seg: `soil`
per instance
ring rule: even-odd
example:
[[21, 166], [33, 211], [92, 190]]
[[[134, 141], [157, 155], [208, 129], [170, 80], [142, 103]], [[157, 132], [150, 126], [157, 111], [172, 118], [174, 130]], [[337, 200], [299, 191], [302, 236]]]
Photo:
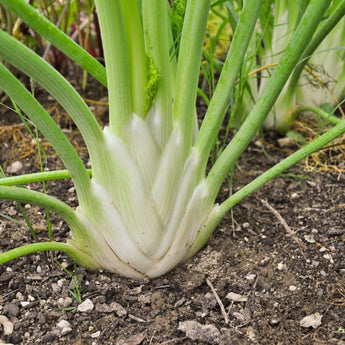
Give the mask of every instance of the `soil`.
[[[345, 345], [345, 223], [344, 219], [345, 201], [345, 176], [338, 172], [305, 172], [304, 165], [300, 165], [272, 181], [236, 206], [222, 221], [205, 247], [197, 255], [164, 276], [150, 281], [138, 281], [122, 278], [106, 272], [89, 272], [81, 267], [75, 267], [72, 261], [62, 253], [35, 254], [20, 258], [0, 267], [0, 343], [13, 344], [138, 345], [171, 344], [282, 344], [324, 344]], [[1, 109], [1, 130], [0, 163], [6, 172], [17, 161], [21, 162], [20, 174], [38, 170], [37, 144], [8, 110]], [[288, 154], [275, 149], [278, 145], [276, 135], [267, 134], [265, 139], [270, 145], [263, 145], [256, 139], [239, 160], [234, 176], [234, 190], [238, 189]], [[1, 252], [33, 241], [26, 227], [15, 222], [25, 222], [16, 202], [0, 201], [1, 213], [12, 219], [0, 218], [0, 234]], [[56, 111], [54, 101], [47, 98], [45, 102], [70, 138], [79, 148], [80, 155], [87, 161], [87, 153], [78, 134], [66, 116]], [[78, 205], [71, 181], [63, 180], [47, 183], [47, 192], [74, 206]], [[32, 205], [23, 205], [40, 239], [48, 239], [45, 211]], [[50, 214], [54, 241], [62, 241], [70, 235], [68, 227], [58, 216]], [[62, 164], [42, 138], [41, 144], [46, 150], [49, 170], [62, 168]], [[105, 107], [92, 105], [102, 121]], [[226, 183], [219, 198], [224, 200], [230, 191]], [[42, 185], [33, 183], [32, 188], [42, 191]]]

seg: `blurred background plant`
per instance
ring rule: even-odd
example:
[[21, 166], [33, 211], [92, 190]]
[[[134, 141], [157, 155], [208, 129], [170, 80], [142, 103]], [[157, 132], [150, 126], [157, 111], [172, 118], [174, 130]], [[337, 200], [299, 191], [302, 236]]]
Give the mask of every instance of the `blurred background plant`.
[[[103, 63], [103, 51], [95, 5], [93, 0], [28, 0], [29, 4], [31, 5], [83, 47], [94, 57]], [[46, 40], [31, 29], [20, 19], [1, 6], [0, 7], [0, 25], [1, 29], [6, 31], [39, 54], [62, 73], [66, 74], [70, 68], [76, 69], [74, 64], [70, 64], [68, 59], [60, 50], [53, 46]], [[84, 90], [86, 86], [86, 75], [84, 72], [80, 79], [78, 78]]]
[[[306, 48], [304, 57], [297, 66], [294, 73], [271, 112], [265, 123], [265, 128], [276, 130], [283, 134], [287, 134], [296, 118], [295, 110], [300, 106], [322, 106], [332, 113], [337, 109], [342, 112], [339, 106], [345, 94], [345, 21], [343, 17], [323, 39], [316, 44], [318, 32], [314, 36], [313, 40]], [[254, 52], [256, 49], [256, 54], [248, 57], [248, 61], [254, 60], [255, 69], [248, 73], [246, 88], [239, 86], [241, 97], [236, 116], [237, 121], [241, 123], [248, 113], [267, 83], [268, 79], [279, 60], [281, 55], [285, 48], [309, 1], [299, 0], [290, 1], [286, 0], [270, 0], [265, 2], [257, 31], [256, 39], [252, 42]], [[345, 9], [339, 0], [334, 0], [327, 12], [325, 18], [335, 14], [335, 9], [341, 7], [339, 14], [344, 13]]]
[[[322, 118], [306, 110], [300, 111], [301, 106], [314, 106], [321, 107], [329, 113], [334, 114], [340, 118], [345, 117], [342, 105], [345, 97], [345, 19], [344, 17], [321, 39], [321, 29], [317, 32], [311, 44], [306, 47], [305, 55], [287, 84], [264, 124], [265, 130], [272, 130], [288, 138], [280, 141], [283, 150], [295, 145], [302, 145], [316, 138], [332, 126], [328, 119]], [[228, 120], [224, 129], [225, 141], [228, 136], [231, 128], [236, 129], [241, 125], [256, 102], [278, 62], [293, 32], [309, 2], [304, 0], [267, 0], [263, 4], [257, 26], [243, 63], [228, 113]], [[209, 18], [201, 83], [199, 93], [206, 103], [212, 94], [217, 77], [221, 71], [228, 47], [231, 43], [232, 35], [236, 27], [239, 15], [243, 6], [243, 0], [220, 0], [214, 2]], [[341, 160], [344, 156], [344, 137], [340, 136], [328, 149], [313, 153], [305, 162], [306, 170], [330, 171], [328, 170], [345, 171]], [[345, 11], [344, 5], [339, 0], [333, 0], [331, 5], [324, 19], [331, 16], [342, 15]], [[221, 153], [225, 142], [218, 142], [215, 151], [215, 158]]]

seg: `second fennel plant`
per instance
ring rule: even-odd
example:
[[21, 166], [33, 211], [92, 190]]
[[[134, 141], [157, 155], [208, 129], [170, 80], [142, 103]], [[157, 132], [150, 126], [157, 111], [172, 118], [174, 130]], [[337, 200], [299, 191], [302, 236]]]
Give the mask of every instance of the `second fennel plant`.
[[[223, 69], [200, 129], [196, 117], [196, 97], [203, 44], [211, 0], [185, 0], [185, 13], [178, 15], [182, 28], [179, 39], [173, 34], [172, 23], [174, 16], [167, 0], [95, 0], [101, 29], [106, 68], [102, 66], [21, 0], [0, 0], [0, 4], [12, 11], [78, 63], [109, 89], [109, 126], [102, 129], [80, 96], [61, 75], [34, 53], [0, 30], [0, 57], [28, 75], [55, 97], [68, 112], [79, 129], [87, 145], [92, 166], [92, 180], [75, 150], [57, 125], [37, 101], [4, 66], [0, 63], [0, 86], [38, 127], [51, 143], [63, 161], [76, 187], [79, 203], [76, 210], [55, 198], [27, 189], [13, 186], [39, 180], [65, 177], [67, 172], [55, 172], [0, 179], [0, 198], [37, 204], [62, 216], [69, 226], [74, 236], [65, 243], [51, 242], [31, 244], [0, 254], [0, 263], [37, 251], [60, 250], [71, 256], [75, 261], [89, 269], [104, 269], [132, 278], [156, 277], [165, 273], [200, 250], [226, 212], [246, 196], [278, 174], [345, 131], [345, 123], [341, 122], [323, 136], [289, 157], [220, 204], [214, 202], [225, 178], [261, 126], [301, 56], [323, 15], [330, 4], [330, 0], [311, 0], [272, 77], [244, 123], [206, 175], [206, 166], [228, 107], [229, 100], [242, 66], [243, 60], [259, 15], [263, 0], [247, 0], [244, 4]], [[179, 41], [178, 49], [174, 44]]]
[[[301, 106], [325, 106], [329, 108], [338, 107], [345, 94], [345, 60], [344, 56], [345, 42], [345, 3], [341, 0], [333, 0], [325, 13], [315, 34], [307, 45], [303, 55], [276, 102], [265, 122], [264, 126], [269, 129], [274, 129], [284, 134], [289, 130], [297, 115]], [[249, 77], [246, 86], [239, 90], [242, 94], [237, 115], [239, 123], [250, 112], [252, 107], [269, 81], [272, 71], [278, 62], [303, 14], [310, 0], [273, 0], [266, 3], [266, 8], [262, 13], [257, 32], [257, 40], [252, 40], [252, 50], [256, 53], [247, 56], [252, 65], [259, 61], [258, 72]]]

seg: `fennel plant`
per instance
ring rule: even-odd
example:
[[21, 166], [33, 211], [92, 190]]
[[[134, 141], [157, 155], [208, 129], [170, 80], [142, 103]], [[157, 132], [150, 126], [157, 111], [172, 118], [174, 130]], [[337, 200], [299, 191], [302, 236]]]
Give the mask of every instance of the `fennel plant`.
[[[269, 129], [275, 129], [282, 133], [286, 133], [290, 128], [297, 115], [295, 111], [301, 106], [323, 106], [327, 105], [331, 108], [337, 107], [345, 95], [345, 3], [341, 0], [333, 0], [324, 15], [316, 33], [308, 44], [300, 61], [266, 120], [264, 126]], [[241, 119], [245, 118], [269, 81], [270, 76], [286, 47], [307, 6], [310, 1], [300, 0], [291, 1], [285, 0], [271, 0], [271, 6], [267, 6], [260, 20], [260, 29], [257, 35], [257, 41], [253, 40], [252, 45], [258, 56], [254, 55], [248, 56], [248, 60], [259, 59], [259, 72], [248, 79], [247, 87], [243, 89], [241, 103], [237, 116]]]
[[[234, 35], [227, 57], [204, 119], [199, 127], [196, 115], [196, 100], [201, 58], [211, 0], [190, 0], [176, 2], [173, 11], [166, 0], [95, 0], [102, 36], [106, 69], [23, 0], [0, 0], [0, 4], [15, 14], [86, 70], [108, 88], [109, 102], [109, 125], [102, 129], [82, 98], [61, 75], [37, 55], [5, 32], [0, 30], [0, 57], [29, 76], [49, 92], [67, 111], [81, 132], [89, 152], [92, 169], [92, 179], [77, 153], [60, 128], [33, 96], [4, 66], [0, 63], [0, 86], [40, 130], [50, 142], [66, 166], [67, 171], [57, 171], [4, 178], [0, 180], [0, 198], [36, 204], [60, 215], [70, 227], [73, 237], [64, 243], [54, 241], [29, 244], [0, 254], [0, 263], [37, 251], [56, 250], [63, 251], [78, 263], [89, 269], [104, 269], [128, 277], [139, 278], [160, 276], [199, 251], [224, 215], [238, 202], [268, 181], [345, 131], [345, 122], [341, 121], [325, 134], [279, 163], [220, 204], [214, 203], [223, 182], [241, 154], [259, 130], [288, 79], [305, 53], [305, 48], [314, 35], [320, 21], [331, 4], [331, 0], [311, 0], [267, 84], [242, 126], [207, 173], [206, 168], [238, 77], [264, 0], [249, 0], [245, 2], [234, 28]], [[80, 205], [75, 210], [57, 199], [39, 192], [15, 186], [37, 181], [69, 177], [73, 179]]]

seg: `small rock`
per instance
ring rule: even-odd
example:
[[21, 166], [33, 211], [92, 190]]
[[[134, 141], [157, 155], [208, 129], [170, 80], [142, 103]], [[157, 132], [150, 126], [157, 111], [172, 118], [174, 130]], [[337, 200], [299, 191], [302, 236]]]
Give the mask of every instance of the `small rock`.
[[25, 308], [26, 307], [30, 305], [30, 302], [26, 301], [22, 301], [21, 303], [20, 301], [21, 306]]
[[113, 301], [110, 305], [111, 312], [115, 312], [119, 317], [127, 315], [127, 311], [126, 310], [123, 306], [118, 303], [114, 302]]
[[138, 302], [145, 304], [150, 304], [151, 302], [151, 294], [142, 294], [144, 295], [140, 295], [138, 298]]
[[94, 306], [93, 302], [89, 299], [86, 299], [85, 301], [78, 305], [78, 309], [77, 307], [78, 312], [88, 312], [93, 310]]
[[248, 274], [244, 277], [248, 280], [254, 280], [256, 278], [256, 274], [252, 274], [250, 273]]
[[9, 211], [8, 209], [8, 214], [12, 217], [16, 215], [17, 214], [17, 210], [13, 207], [10, 207]]
[[297, 287], [293, 285], [292, 285], [290, 286], [289, 287], [289, 291], [293, 292], [297, 290]]
[[6, 303], [3, 308], [3, 314], [4, 314], [11, 318], [11, 317], [18, 316], [19, 312], [19, 307], [16, 305], [12, 303]]
[[13, 324], [6, 316], [2, 315], [0, 315], [0, 324], [2, 325], [3, 329], [3, 334], [6, 335], [11, 335], [13, 332]]
[[240, 322], [245, 323], [246, 323], [246, 319], [244, 315], [242, 313], [238, 312], [236, 312], [236, 311], [231, 314], [238, 320], [240, 320]]
[[24, 166], [23, 165], [20, 161], [16, 161], [14, 162], [6, 169], [7, 173], [11, 173], [14, 174], [18, 173], [22, 170]]
[[264, 266], [270, 261], [270, 257], [266, 256], [258, 263], [262, 266]]
[[317, 267], [319, 266], [320, 262], [316, 260], [312, 260], [312, 266]]
[[60, 307], [65, 308], [66, 308], [72, 305], [73, 301], [71, 297], [68, 297], [64, 298], [62, 297], [58, 299], [58, 303]]
[[71, 332], [72, 331], [72, 327], [70, 323], [66, 320], [62, 320], [58, 322], [57, 327], [57, 328], [61, 329], [61, 335], [65, 335]]
[[179, 322], [178, 330], [184, 332], [189, 339], [202, 341], [209, 344], [219, 344], [221, 335], [220, 331], [212, 324], [208, 325], [203, 325], [193, 320], [187, 320], [189, 321]]
[[93, 301], [95, 305], [98, 304], [102, 304], [106, 302], [106, 300], [105, 296], [100, 295], [95, 297], [94, 296]]
[[108, 305], [104, 303], [98, 303], [97, 305], [96, 303], [95, 309], [97, 312], [104, 313], [111, 313], [112, 311], [112, 310], [109, 305]]
[[255, 146], [261, 148], [263, 145], [261, 141], [260, 140], [256, 140], [254, 143]]
[[311, 187], [317, 187], [317, 183], [313, 181], [306, 181], [307, 184]]
[[98, 338], [100, 336], [101, 332], [99, 331], [97, 331], [91, 334], [91, 338]]
[[66, 308], [72, 305], [73, 301], [74, 300], [70, 297], [66, 297], [64, 300], [63, 307]]
[[320, 313], [316, 312], [316, 313], [309, 315], [303, 318], [300, 322], [300, 326], [306, 328], [307, 328], [311, 327], [315, 329], [319, 327], [321, 324], [322, 316]]
[[273, 318], [269, 320], [269, 323], [273, 326], [274, 326], [278, 325], [281, 321], [281, 320], [277, 318]]
[[217, 301], [213, 293], [209, 292], [207, 292], [203, 297], [201, 300], [201, 304], [203, 308], [207, 309], [211, 309], [215, 307], [217, 305]]
[[304, 238], [306, 242], [311, 243], [316, 243], [316, 242], [313, 235], [304, 235]]
[[326, 254], [322, 256], [325, 258], [325, 259], [330, 261], [330, 263], [334, 263], [334, 261], [331, 255], [332, 254]]
[[291, 147], [296, 145], [296, 141], [293, 139], [289, 137], [285, 137], [278, 139], [278, 145], [283, 148], [287, 147]]
[[187, 298], [183, 297], [181, 298], [177, 301], [176, 302], [174, 305], [175, 308], [177, 308], [181, 306], [186, 302], [186, 299]]
[[54, 293], [59, 293], [61, 291], [61, 287], [56, 283], [52, 283], [52, 284], [51, 286]]
[[145, 337], [144, 333], [138, 333], [131, 336], [124, 342], [119, 345], [139, 345], [145, 338]]
[[63, 287], [66, 281], [64, 279], [60, 279], [57, 281], [57, 285], [61, 288]]
[[280, 264], [279, 262], [277, 266], [278, 270], [280, 270], [281, 271], [286, 269], [287, 267], [285, 263], [280, 262]]
[[256, 335], [253, 327], [249, 327], [245, 329], [247, 337], [253, 342], [256, 342]]
[[226, 298], [232, 301], [237, 302], [247, 302], [248, 298], [247, 296], [238, 294], [233, 292], [231, 292], [227, 294]]

